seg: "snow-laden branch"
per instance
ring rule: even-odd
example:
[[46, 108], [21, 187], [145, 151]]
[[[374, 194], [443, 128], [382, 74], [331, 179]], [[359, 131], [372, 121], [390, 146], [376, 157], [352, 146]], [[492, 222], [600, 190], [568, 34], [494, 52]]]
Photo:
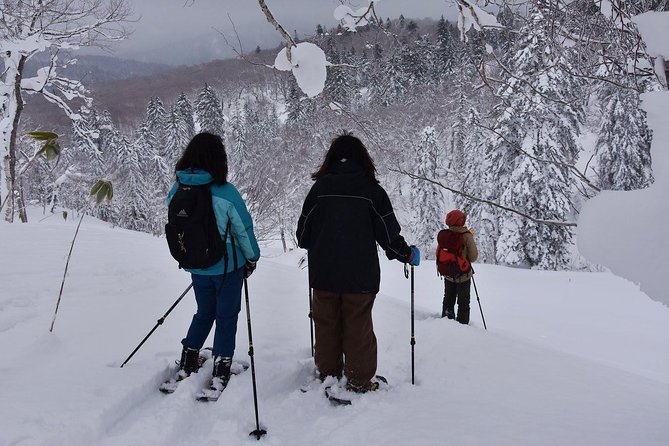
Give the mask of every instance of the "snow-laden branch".
[[499, 24], [495, 16], [481, 9], [473, 2], [469, 0], [454, 0], [458, 9], [458, 27], [462, 41], [468, 41], [467, 32], [472, 28], [478, 31], [486, 29], [504, 29], [505, 27]]
[[368, 6], [359, 8], [355, 10], [348, 6], [343, 4], [337, 7], [334, 12], [334, 18], [342, 22], [344, 28], [351, 32], [355, 32], [359, 26], [364, 26], [368, 24], [370, 20], [370, 16], [374, 18], [378, 23], [379, 21], [374, 8], [375, 4], [379, 2], [379, 0], [370, 0]]
[[461, 196], [469, 200], [485, 204], [513, 213], [529, 220], [535, 223], [562, 227], [575, 227], [578, 225], [574, 222], [569, 222], [557, 220], [543, 219], [537, 218], [519, 210], [505, 206], [493, 201], [474, 196], [463, 191], [455, 189], [433, 179], [407, 171], [401, 168], [393, 169], [392, 168], [388, 170], [405, 175], [412, 179], [426, 181], [453, 193]]
[[498, 131], [479, 122], [475, 122], [473, 124], [492, 133], [502, 140], [514, 150], [519, 152], [537, 162], [547, 164], [552, 164], [569, 170], [579, 179], [589, 187], [595, 191], [599, 192], [602, 190], [595, 185], [592, 181], [575, 166], [573, 164], [547, 159], [539, 158], [525, 150], [518, 144], [511, 141]]

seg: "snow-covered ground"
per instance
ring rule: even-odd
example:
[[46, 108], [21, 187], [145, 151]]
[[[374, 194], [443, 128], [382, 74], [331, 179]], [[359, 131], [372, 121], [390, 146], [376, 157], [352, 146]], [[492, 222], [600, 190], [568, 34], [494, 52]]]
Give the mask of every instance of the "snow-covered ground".
[[[269, 432], [261, 443], [271, 445], [644, 445], [669, 445], [669, 308], [646, 297], [635, 285], [609, 273], [545, 272], [478, 265], [476, 278], [488, 330], [484, 330], [474, 296], [471, 327], [438, 318], [442, 286], [430, 263], [416, 269], [416, 386], [410, 385], [410, 288], [399, 263], [382, 262], [383, 281], [373, 314], [379, 343], [379, 372], [389, 379], [391, 390], [368, 395], [349, 407], [332, 408], [319, 391], [299, 392], [311, 371], [306, 271], [296, 267], [301, 252], [283, 253], [268, 246], [249, 284], [261, 423]], [[164, 239], [109, 227], [86, 217], [75, 246], [54, 332], [48, 332], [75, 223], [53, 216], [39, 223], [36, 215], [29, 224], [0, 225], [0, 445], [68, 445], [232, 445], [257, 443], [249, 434], [255, 424], [250, 372], [234, 377], [218, 403], [197, 403], [192, 396], [207, 379], [208, 367], [169, 396], [157, 392], [157, 386], [171, 372], [195, 305], [190, 293], [124, 368], [118, 367], [187, 286], [189, 280], [170, 257]], [[239, 322], [237, 358], [248, 359], [245, 316]]]

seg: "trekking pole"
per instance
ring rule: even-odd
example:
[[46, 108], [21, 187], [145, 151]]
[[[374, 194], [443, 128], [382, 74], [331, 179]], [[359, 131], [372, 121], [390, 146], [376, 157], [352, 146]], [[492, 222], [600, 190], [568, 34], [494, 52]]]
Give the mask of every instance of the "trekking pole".
[[313, 358], [314, 356], [314, 332], [313, 311], [312, 304], [313, 300], [312, 293], [312, 289], [310, 286], [309, 291], [309, 315], [310, 323], [311, 345], [311, 354]]
[[249, 435], [257, 436], [256, 437], [258, 441], [259, 439], [268, 432], [264, 429], [260, 429], [259, 422], [258, 408], [257, 393], [256, 380], [254, 358], [254, 350], [253, 346], [250, 313], [248, 286], [247, 279], [244, 279], [244, 286], [246, 306], [247, 320], [249, 344], [249, 349], [248, 354], [250, 358], [251, 366], [253, 389], [254, 404], [255, 412], [256, 430], [252, 431]]
[[[411, 337], [410, 341], [411, 349], [411, 382], [413, 386], [415, 384], [414, 373], [415, 368], [414, 351], [415, 342], [414, 311], [414, 267], [412, 264], [411, 269], [411, 281], [410, 279], [411, 287]], [[409, 278], [408, 264], [404, 264], [404, 272], [405, 278]]]
[[472, 275], [472, 283], [473, 283], [477, 299], [481, 314], [485, 330], [487, 330], [487, 328], [480, 301], [479, 296], [474, 278]]
[[414, 322], [415, 319], [414, 316], [414, 267], [412, 264], [411, 269], [411, 373], [412, 377], [411, 381], [413, 386], [415, 382], [414, 379], [414, 367], [415, 363], [414, 358], [414, 347], [416, 343], [415, 339]]
[[192, 282], [186, 289], [178, 298], [162, 317], [159, 319], [154, 327], [133, 351], [123, 363], [120, 367], [122, 368], [133, 356], [141, 347], [145, 342], [153, 333], [158, 327], [158, 326], [162, 324], [166, 318], [193, 286]]

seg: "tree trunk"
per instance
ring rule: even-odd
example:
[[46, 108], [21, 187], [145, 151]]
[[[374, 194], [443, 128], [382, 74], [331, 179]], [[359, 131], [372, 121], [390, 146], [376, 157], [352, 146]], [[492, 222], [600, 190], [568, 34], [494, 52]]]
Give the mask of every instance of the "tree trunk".
[[19, 218], [22, 223], [28, 223], [27, 211], [25, 203], [24, 195], [23, 180], [19, 177], [19, 184], [17, 196], [18, 201], [17, 206], [17, 210]]
[[[669, 54], [664, 54], [665, 60], [665, 80], [667, 89], [669, 90]], [[664, 10], [669, 13], [669, 0], [665, 1], [665, 6]]]
[[284, 253], [287, 252], [287, 245], [285, 237], [285, 232], [283, 227], [282, 225], [280, 233], [281, 235], [281, 239], [283, 246]]
[[[21, 83], [23, 70], [25, 65], [26, 57], [22, 55], [19, 57], [13, 81], [14, 83], [14, 99], [13, 110], [9, 111], [12, 122], [7, 156], [5, 161], [7, 190], [7, 196], [3, 198], [8, 201], [5, 211], [5, 219], [10, 222], [13, 222], [17, 204], [15, 198], [17, 152], [17, 137], [19, 129], [20, 119], [24, 106], [21, 91]], [[10, 97], [10, 108], [12, 106]]]

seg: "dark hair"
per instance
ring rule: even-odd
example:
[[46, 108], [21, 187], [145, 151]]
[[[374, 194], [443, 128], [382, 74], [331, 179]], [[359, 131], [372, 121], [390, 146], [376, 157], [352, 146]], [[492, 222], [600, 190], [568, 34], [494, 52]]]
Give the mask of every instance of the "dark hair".
[[360, 139], [350, 134], [342, 134], [334, 139], [331, 143], [330, 147], [320, 168], [310, 176], [316, 181], [330, 171], [334, 163], [345, 159], [353, 162], [362, 167], [368, 177], [378, 183], [376, 176], [376, 169], [373, 161], [366, 148]]
[[201, 169], [210, 173], [213, 178], [213, 182], [217, 184], [223, 184], [227, 182], [228, 167], [226, 151], [224, 145], [220, 136], [210, 133], [205, 132], [195, 135], [190, 141], [181, 157], [177, 162], [175, 168], [175, 172], [179, 170], [196, 169]]

